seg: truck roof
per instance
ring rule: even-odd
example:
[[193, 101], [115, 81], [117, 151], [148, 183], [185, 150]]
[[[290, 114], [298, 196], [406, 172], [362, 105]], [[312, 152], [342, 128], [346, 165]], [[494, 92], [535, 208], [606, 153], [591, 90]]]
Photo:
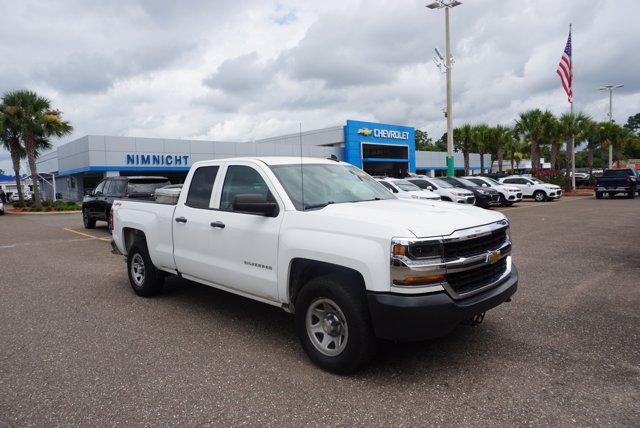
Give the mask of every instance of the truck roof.
[[213, 159], [210, 161], [200, 161], [195, 164], [205, 164], [209, 162], [226, 161], [256, 161], [264, 163], [268, 165], [277, 165], [300, 164], [300, 163], [307, 164], [334, 164], [338, 163], [343, 164], [347, 164], [340, 161], [323, 158], [307, 157], [285, 156], [265, 156], [263, 157], [240, 157], [221, 159]]

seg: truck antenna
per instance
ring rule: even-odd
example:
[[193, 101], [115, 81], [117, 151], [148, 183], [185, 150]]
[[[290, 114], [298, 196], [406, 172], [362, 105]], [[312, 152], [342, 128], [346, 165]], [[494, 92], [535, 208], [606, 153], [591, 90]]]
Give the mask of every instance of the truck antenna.
[[300, 161], [301, 183], [301, 190], [302, 208], [303, 212], [305, 210], [304, 197], [304, 185], [303, 164], [302, 143], [302, 125], [300, 121], [299, 126], [299, 134], [300, 156]]

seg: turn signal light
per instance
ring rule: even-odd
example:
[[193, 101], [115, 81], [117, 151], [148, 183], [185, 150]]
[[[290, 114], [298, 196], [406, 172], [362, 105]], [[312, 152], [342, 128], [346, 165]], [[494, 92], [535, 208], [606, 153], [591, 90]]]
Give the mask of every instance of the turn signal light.
[[405, 256], [406, 254], [406, 248], [404, 245], [396, 244], [395, 244], [392, 249], [392, 251], [393, 255], [398, 256]]
[[412, 286], [416, 286], [427, 285], [442, 282], [446, 279], [444, 274], [434, 274], [436, 275], [421, 276], [411, 277], [407, 277], [401, 280], [393, 280], [393, 285]]

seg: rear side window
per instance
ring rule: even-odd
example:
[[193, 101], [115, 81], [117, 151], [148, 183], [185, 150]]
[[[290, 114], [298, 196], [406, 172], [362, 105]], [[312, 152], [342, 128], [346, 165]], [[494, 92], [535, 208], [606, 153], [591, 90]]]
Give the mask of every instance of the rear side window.
[[104, 195], [110, 195], [113, 184], [113, 180], [107, 180], [104, 187], [103, 192]]
[[518, 180], [516, 179], [504, 179], [503, 182], [509, 184], [518, 184]]
[[417, 179], [415, 180], [409, 180], [409, 181], [422, 189], [427, 189], [430, 185], [434, 190], [438, 188], [435, 186], [434, 186], [425, 180]]
[[125, 194], [126, 186], [126, 180], [113, 180], [108, 192], [109, 195], [121, 196]]
[[186, 202], [186, 205], [194, 208], [209, 209], [211, 195], [219, 166], [204, 166], [196, 169], [190, 184]]
[[94, 193], [95, 195], [99, 195], [103, 194], [104, 189], [106, 182], [107, 181], [101, 181], [96, 187]]
[[488, 187], [489, 185], [482, 180], [473, 178], [471, 178], [467, 179], [481, 186], [485, 184], [487, 184]]

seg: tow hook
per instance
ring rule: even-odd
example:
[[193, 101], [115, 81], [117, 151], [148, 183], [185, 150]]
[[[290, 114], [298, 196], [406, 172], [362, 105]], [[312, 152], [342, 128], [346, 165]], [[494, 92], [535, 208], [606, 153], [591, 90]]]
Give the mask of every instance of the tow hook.
[[485, 312], [482, 312], [482, 313], [474, 315], [474, 316], [464, 321], [463, 320], [463, 324], [471, 326], [475, 326], [480, 324], [484, 321]]

